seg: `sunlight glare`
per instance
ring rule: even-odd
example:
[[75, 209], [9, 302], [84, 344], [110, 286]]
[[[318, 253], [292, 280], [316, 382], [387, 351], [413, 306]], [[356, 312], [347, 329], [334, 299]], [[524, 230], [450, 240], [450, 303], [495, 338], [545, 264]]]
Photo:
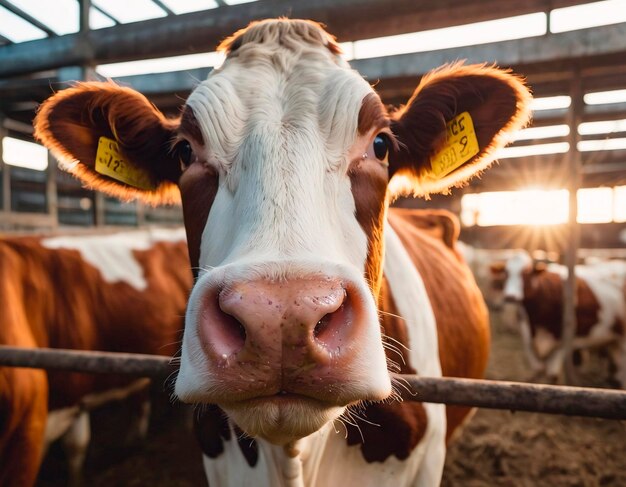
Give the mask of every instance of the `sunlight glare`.
[[563, 223], [567, 222], [568, 208], [568, 190], [524, 190], [522, 191], [507, 191], [479, 193], [475, 195], [464, 195], [462, 199], [462, 207], [469, 205], [469, 213], [463, 219], [464, 223], [470, 220], [473, 213], [476, 224], [480, 226], [507, 225], [550, 225]]
[[[464, 195], [461, 200], [461, 220], [464, 226], [525, 225], [540, 226], [562, 224], [568, 222], [569, 193], [567, 189], [551, 190], [529, 189], [527, 190], [476, 193]], [[582, 188], [577, 191], [578, 210], [577, 221], [584, 224], [595, 223], [621, 222], [626, 221], [626, 186], [614, 187]]]
[[613, 211], [613, 218], [615, 222], [626, 222], [626, 186], [618, 186], [614, 188]]
[[613, 189], [609, 187], [602, 187], [598, 188], [582, 188], [577, 191], [578, 210], [577, 221], [580, 223], [607, 223], [612, 221], [613, 217]]

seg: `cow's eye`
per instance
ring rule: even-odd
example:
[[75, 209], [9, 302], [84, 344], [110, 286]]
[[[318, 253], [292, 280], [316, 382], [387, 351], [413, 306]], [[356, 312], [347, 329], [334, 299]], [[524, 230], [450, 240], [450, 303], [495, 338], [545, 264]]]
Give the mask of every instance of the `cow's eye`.
[[373, 148], [374, 154], [377, 159], [382, 162], [386, 162], [388, 157], [390, 146], [390, 141], [389, 136], [385, 133], [379, 133], [374, 139], [373, 144]]
[[195, 158], [193, 150], [190, 143], [184, 139], [176, 145], [176, 150], [182, 170], [184, 170], [191, 165]]

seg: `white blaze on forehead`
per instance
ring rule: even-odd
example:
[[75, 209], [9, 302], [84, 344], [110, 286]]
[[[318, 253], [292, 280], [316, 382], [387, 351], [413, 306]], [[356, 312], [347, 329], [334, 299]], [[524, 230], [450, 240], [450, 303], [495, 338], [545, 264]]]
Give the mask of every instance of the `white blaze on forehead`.
[[66, 236], [47, 238], [41, 241], [42, 246], [51, 249], [68, 249], [78, 251], [84, 260], [98, 270], [105, 281], [110, 283], [125, 282], [141, 291], [147, 288], [144, 272], [140, 264], [135, 258], [133, 251], [146, 251], [159, 241], [175, 242], [185, 240], [185, 232], [183, 228], [177, 229], [156, 229], [128, 232], [109, 235]]
[[373, 90], [362, 78], [322, 47], [313, 48], [302, 40], [302, 50], [279, 49], [273, 44], [246, 45], [196, 89], [187, 102], [192, 109], [205, 138], [204, 159], [218, 170], [220, 184], [203, 233], [200, 256], [200, 267], [213, 267], [251, 258], [255, 260], [277, 260], [322, 256], [335, 262], [348, 263], [362, 269], [366, 258], [367, 240], [355, 217], [355, 208], [348, 175], [348, 151], [357, 139], [358, 116], [363, 98]]

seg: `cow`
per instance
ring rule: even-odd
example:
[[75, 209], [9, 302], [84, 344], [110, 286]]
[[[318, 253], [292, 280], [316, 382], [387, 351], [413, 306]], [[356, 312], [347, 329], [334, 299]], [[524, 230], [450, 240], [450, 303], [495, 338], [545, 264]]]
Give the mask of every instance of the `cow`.
[[62, 166], [93, 188], [126, 200], [136, 198], [155, 205], [182, 201], [190, 258], [197, 277], [187, 307], [180, 368], [174, 390], [180, 401], [204, 405], [196, 429], [210, 486], [336, 485], [347, 480], [356, 485], [439, 485], [445, 456], [445, 442], [470, 409], [392, 400], [403, 383], [392, 379], [389, 370], [431, 376], [481, 377], [488, 357], [489, 334], [486, 309], [473, 279], [462, 262], [439, 240], [413, 226], [410, 214], [388, 209], [392, 199], [401, 194], [427, 195], [459, 186], [488, 167], [509, 136], [528, 121], [530, 94], [521, 78], [490, 65], [449, 64], [424, 76], [406, 105], [389, 113], [372, 87], [347, 64], [335, 39], [314, 21], [269, 18], [252, 24], [220, 45], [227, 58], [189, 96], [178, 118], [167, 118], [137, 91], [108, 82], [79, 83], [50, 97], [40, 108], [35, 121], [36, 137], [62, 161]]
[[[171, 355], [176, 351], [183, 325], [182, 317], [192, 282], [184, 230], [156, 229], [124, 232], [107, 235], [4, 236], [0, 241], [0, 344], [23, 347], [43, 347], [145, 353]], [[82, 405], [104, 400], [102, 395], [137, 390], [137, 383], [125, 377], [84, 374], [21, 368], [0, 367], [0, 487], [26, 487], [34, 485], [43, 453], [51, 441], [64, 435], [65, 446], [75, 455], [69, 459], [72, 482], [76, 482], [89, 439], [89, 417]], [[137, 425], [145, 431], [147, 424]]]
[[[520, 250], [507, 260], [503, 268], [495, 265], [493, 270], [498, 281], [504, 281], [503, 294], [506, 301], [520, 303], [524, 311], [520, 324], [525, 353], [533, 370], [538, 374], [543, 373], [551, 380], [561, 380], [565, 356], [562, 342], [563, 326], [563, 297], [564, 283], [568, 275], [567, 267], [559, 264], [533, 260], [526, 251]], [[611, 260], [575, 266], [576, 282], [576, 331], [572, 350], [578, 356], [586, 350], [597, 348], [607, 350], [618, 382], [622, 387], [626, 387], [626, 342], [624, 338], [624, 324], [626, 320], [626, 299], [624, 291], [626, 283], [626, 261]]]

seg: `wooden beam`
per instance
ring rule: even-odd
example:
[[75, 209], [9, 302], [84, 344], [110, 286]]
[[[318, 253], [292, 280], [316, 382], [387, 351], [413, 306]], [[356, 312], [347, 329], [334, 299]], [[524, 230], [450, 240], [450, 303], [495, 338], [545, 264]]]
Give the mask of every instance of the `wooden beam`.
[[66, 65], [82, 65], [88, 62], [99, 64], [179, 55], [213, 50], [224, 38], [255, 20], [283, 15], [288, 17], [314, 19], [327, 25], [328, 29], [342, 42], [418, 31], [547, 10], [557, 7], [585, 3], [585, 0], [527, 0], [523, 2], [503, 2], [499, 0], [483, 0], [479, 2], [468, 2], [464, 0], [393, 0], [385, 2], [378, 0], [317, 0], [313, 2], [294, 2], [290, 0], [267, 0], [260, 2], [220, 7], [215, 9], [114, 26], [90, 34], [93, 53], [81, 46], [82, 39], [79, 34], [70, 34], [44, 40], [25, 42], [0, 48], [3, 61], [0, 65], [0, 78], [57, 68]]

